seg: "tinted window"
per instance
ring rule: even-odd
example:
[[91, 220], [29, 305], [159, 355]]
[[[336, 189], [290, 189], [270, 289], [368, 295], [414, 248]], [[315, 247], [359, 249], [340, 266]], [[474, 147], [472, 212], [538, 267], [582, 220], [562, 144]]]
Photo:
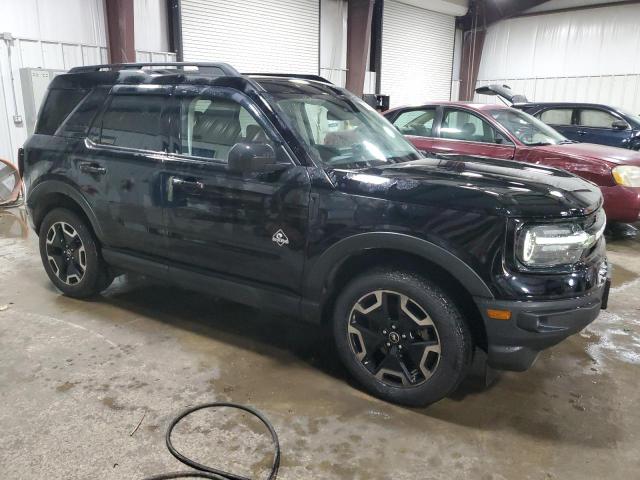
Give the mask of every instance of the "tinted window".
[[62, 125], [56, 130], [56, 135], [68, 137], [84, 137], [87, 133], [90, 124], [97, 113], [102, 106], [107, 97], [108, 92], [108, 88], [99, 87], [87, 95], [83, 100], [73, 111]]
[[99, 142], [103, 144], [154, 151], [163, 151], [165, 147], [165, 142], [161, 120], [162, 107], [168, 98], [164, 96], [148, 95], [114, 95], [102, 119], [102, 125]]
[[572, 117], [573, 109], [551, 109], [543, 112], [538, 117], [544, 122], [550, 125], [572, 125]]
[[47, 98], [41, 112], [35, 131], [37, 134], [53, 135], [58, 128], [71, 112], [86, 95], [86, 90], [75, 90], [53, 89], [48, 92]]
[[469, 112], [460, 110], [449, 109], [445, 109], [439, 135], [443, 138], [488, 143], [496, 143], [496, 136], [492, 127], [485, 121], [479, 117]]
[[434, 131], [432, 131], [435, 118], [435, 108], [425, 109], [407, 111], [400, 114], [393, 123], [398, 129], [402, 133], [406, 135], [410, 135], [427, 137], [431, 137]]
[[237, 102], [227, 99], [211, 97], [184, 98], [181, 102], [180, 138], [175, 152], [193, 156], [222, 161], [227, 161], [229, 150], [237, 143], [243, 142], [256, 143], [271, 143], [263, 129], [249, 112]]
[[580, 113], [580, 121], [579, 123], [581, 126], [599, 128], [612, 128], [612, 124], [619, 119], [605, 111], [592, 109], [583, 109]]

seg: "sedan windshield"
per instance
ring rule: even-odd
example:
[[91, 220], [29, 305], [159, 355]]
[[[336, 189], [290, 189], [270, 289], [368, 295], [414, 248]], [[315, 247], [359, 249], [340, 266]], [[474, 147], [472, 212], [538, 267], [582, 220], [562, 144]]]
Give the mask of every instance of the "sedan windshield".
[[409, 161], [422, 157], [417, 151], [390, 123], [357, 97], [349, 95], [338, 95], [299, 93], [287, 93], [272, 94], [273, 100], [298, 138], [312, 157], [325, 167], [340, 168], [362, 168]]
[[521, 111], [514, 109], [499, 109], [488, 112], [493, 118], [523, 143], [529, 146], [552, 145], [567, 143], [572, 143], [567, 139], [557, 131], [541, 121], [530, 115]]

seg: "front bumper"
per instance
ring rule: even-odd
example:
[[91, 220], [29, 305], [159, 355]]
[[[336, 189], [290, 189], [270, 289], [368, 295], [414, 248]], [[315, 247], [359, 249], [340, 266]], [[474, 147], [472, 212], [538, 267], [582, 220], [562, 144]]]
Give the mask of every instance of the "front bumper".
[[[609, 290], [610, 280], [606, 279], [602, 284], [586, 295], [574, 298], [548, 301], [506, 301], [475, 298], [478, 307], [483, 317], [486, 329], [488, 344], [488, 365], [495, 369], [521, 371], [528, 369], [535, 361], [540, 351], [560, 342], [569, 336], [580, 331], [597, 318], [601, 309], [606, 308]], [[509, 320], [499, 320], [488, 318], [487, 309], [508, 310], [512, 313]]]

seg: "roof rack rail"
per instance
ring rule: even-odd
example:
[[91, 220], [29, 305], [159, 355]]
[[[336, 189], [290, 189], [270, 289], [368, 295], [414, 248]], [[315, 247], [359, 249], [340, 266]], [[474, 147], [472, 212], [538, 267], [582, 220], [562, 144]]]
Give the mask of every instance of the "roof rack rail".
[[152, 62], [148, 63], [126, 63], [106, 64], [83, 66], [71, 68], [68, 73], [76, 73], [97, 72], [103, 70], [118, 70], [141, 69], [145, 67], [196, 67], [199, 69], [210, 69], [217, 68], [226, 76], [240, 76], [241, 74], [233, 67], [227, 63], [219, 62]]
[[323, 77], [318, 75], [306, 74], [298, 74], [276, 73], [244, 73], [241, 75], [250, 76], [260, 76], [283, 77], [287, 77], [299, 79], [309, 80], [316, 81], [333, 85], [333, 83]]

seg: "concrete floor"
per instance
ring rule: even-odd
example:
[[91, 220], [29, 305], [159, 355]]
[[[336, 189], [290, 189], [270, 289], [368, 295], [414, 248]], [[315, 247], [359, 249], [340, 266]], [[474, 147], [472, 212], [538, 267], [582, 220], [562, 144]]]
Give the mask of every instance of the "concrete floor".
[[[470, 382], [452, 397], [426, 409], [408, 409], [377, 401], [355, 388], [339, 366], [327, 335], [313, 326], [301, 325], [245, 307], [134, 278], [119, 279], [101, 299], [89, 302], [65, 298], [53, 289], [41, 267], [35, 235], [22, 229], [20, 211], [0, 211], [0, 470], [2, 479], [139, 479], [147, 475], [181, 469], [165, 448], [163, 437], [168, 421], [184, 407], [207, 401], [232, 401], [254, 405], [273, 421], [281, 440], [283, 455], [280, 479], [584, 479], [640, 479], [640, 391], [638, 384], [640, 369], [640, 240], [610, 242], [610, 258], [616, 267], [610, 307], [585, 331], [549, 351], [526, 373], [502, 373], [492, 387], [481, 391]], [[264, 478], [269, 459], [268, 438], [256, 424], [238, 424], [240, 414], [200, 413], [176, 430], [175, 445], [193, 458], [257, 478]]]

